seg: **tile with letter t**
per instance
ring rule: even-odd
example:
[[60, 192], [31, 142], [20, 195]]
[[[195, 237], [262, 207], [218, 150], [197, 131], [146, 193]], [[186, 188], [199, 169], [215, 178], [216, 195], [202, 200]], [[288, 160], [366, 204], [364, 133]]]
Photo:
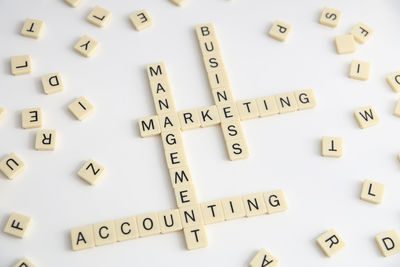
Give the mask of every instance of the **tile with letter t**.
[[363, 183], [360, 198], [365, 201], [367, 201], [371, 203], [378, 204], [382, 203], [384, 194], [385, 186], [385, 185], [380, 183], [369, 180], [365, 180]]
[[388, 232], [382, 233], [376, 236], [376, 241], [379, 248], [381, 252], [384, 257], [391, 256], [396, 254], [400, 254], [400, 237], [396, 231], [394, 230]]
[[93, 225], [88, 225], [90, 226], [86, 226], [72, 229], [70, 232], [72, 249], [75, 251], [91, 248], [93, 248], [95, 245], [93, 229]]
[[208, 246], [208, 241], [205, 229], [203, 225], [196, 225], [198, 226], [193, 226], [185, 228], [184, 229], [184, 234], [186, 242], [187, 248], [190, 250], [201, 248], [204, 248]]
[[274, 267], [278, 266], [279, 260], [268, 252], [263, 248], [255, 255], [255, 257], [251, 260], [250, 265], [250, 267]]
[[91, 57], [97, 49], [99, 45], [99, 42], [96, 40], [86, 35], [83, 35], [80, 40], [75, 44], [74, 49], [80, 54], [86, 57]]
[[14, 75], [18, 75], [27, 74], [31, 73], [32, 69], [31, 63], [31, 59], [30, 55], [23, 55], [19, 56], [15, 56], [11, 58], [11, 73]]
[[110, 20], [111, 16], [111, 12], [101, 7], [97, 6], [95, 6], [88, 16], [87, 19], [90, 23], [99, 27], [102, 27], [106, 25]]
[[42, 35], [44, 27], [44, 25], [45, 25], [43, 21], [32, 19], [26, 19], [24, 24], [21, 30], [21, 33], [23, 36], [37, 39], [38, 38]]
[[130, 19], [133, 25], [137, 31], [140, 31], [149, 27], [152, 26], [152, 20], [150, 16], [146, 10], [142, 10], [132, 14], [130, 17]]
[[54, 74], [50, 74], [42, 76], [41, 78], [43, 89], [46, 95], [47, 94], [51, 94], [63, 91], [64, 88], [60, 73], [52, 73]]
[[35, 265], [26, 258], [24, 257], [19, 261], [18, 262], [18, 263], [13, 266], [15, 267], [35, 267]]
[[10, 154], [3, 158], [0, 162], [0, 171], [9, 179], [13, 179], [18, 175], [25, 169], [25, 165], [23, 161], [15, 154], [14, 153], [10, 153]]
[[323, 234], [317, 239], [317, 243], [326, 255], [326, 256], [330, 257], [334, 255], [346, 247], [345, 243], [335, 230], [331, 229]]
[[323, 157], [341, 157], [343, 154], [343, 138], [339, 137], [323, 136], [322, 139], [322, 144], [321, 146], [322, 150], [321, 152]]
[[89, 159], [81, 168], [78, 172], [78, 176], [84, 180], [91, 185], [93, 185], [97, 183], [99, 179], [104, 175], [105, 169], [103, 166], [91, 159]]
[[85, 97], [81, 96], [72, 102], [68, 107], [70, 111], [78, 120], [82, 120], [86, 118], [91, 114], [93, 113], [94, 109], [94, 107]]
[[204, 224], [211, 224], [221, 222], [225, 220], [224, 212], [223, 207], [221, 201], [217, 200], [218, 201], [212, 201], [204, 203], [201, 204], [202, 216], [203, 216]]
[[27, 233], [30, 227], [32, 220], [30, 217], [20, 214], [16, 213], [12, 213], [9, 218], [7, 223], [4, 229], [4, 232], [11, 235], [21, 238], [23, 238]]
[[47, 150], [55, 150], [56, 146], [57, 135], [56, 130], [38, 130], [36, 134], [35, 149], [44, 151]]

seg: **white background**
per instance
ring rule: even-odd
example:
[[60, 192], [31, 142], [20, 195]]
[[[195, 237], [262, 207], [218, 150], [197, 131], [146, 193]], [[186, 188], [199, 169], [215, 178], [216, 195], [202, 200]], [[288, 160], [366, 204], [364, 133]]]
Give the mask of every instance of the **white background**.
[[[77, 8], [71, 8], [60, 0], [2, 0], [0, 4], [1, 45], [0, 54], [0, 103], [8, 112], [0, 124], [0, 158], [14, 151], [27, 164], [27, 169], [13, 180], [0, 176], [0, 227], [3, 228], [11, 212], [18, 212], [33, 217], [33, 225], [27, 237], [21, 240], [0, 232], [0, 265], [12, 267], [23, 255], [39, 266], [245, 266], [262, 246], [280, 259], [280, 266], [399, 266], [400, 255], [383, 258], [375, 242], [376, 234], [394, 229], [400, 232], [400, 165], [396, 157], [399, 150], [400, 120], [392, 114], [398, 97], [385, 82], [385, 75], [400, 69], [400, 37], [398, 33], [400, 2], [367, 0], [345, 1], [190, 0], [183, 8], [176, 7], [167, 0], [127, 1], [86, 0]], [[290, 209], [285, 213], [242, 219], [206, 226], [209, 242], [208, 248], [188, 252], [182, 232], [149, 237], [77, 252], [71, 250], [69, 230], [75, 227], [152, 212], [176, 208], [160, 137], [140, 138], [137, 125], [138, 119], [155, 113], [145, 71], [145, 64], [165, 61], [178, 110], [208, 106], [213, 103], [194, 29], [197, 24], [210, 22], [215, 24], [235, 99], [242, 100], [313, 87], [318, 103], [317, 109], [242, 122], [251, 155], [249, 159], [233, 162], [228, 160], [221, 131], [218, 126], [183, 133], [188, 158], [200, 202], [280, 189], [284, 189]], [[53, 152], [34, 151], [35, 130], [22, 130], [20, 115], [22, 108], [42, 107], [44, 112], [44, 129], [56, 129], [58, 133], [57, 148]], [[359, 20], [375, 29], [374, 36], [352, 55], [337, 55], [333, 40], [336, 35], [347, 34]], [[332, 228], [336, 229], [348, 246], [333, 258], [326, 258], [315, 242], [317, 236]], [[89, 157], [106, 166], [106, 174], [96, 186], [89, 186], [76, 175], [78, 169]], [[363, 179], [372, 179], [387, 185], [382, 205], [374, 205], [358, 199]], [[344, 137], [344, 156], [339, 159], [320, 157], [320, 142], [323, 135]], [[78, 121], [68, 112], [67, 106], [73, 99], [83, 95], [95, 105], [94, 115], [82, 122]], [[372, 104], [381, 120], [377, 126], [361, 131], [352, 115], [355, 109]], [[85, 58], [73, 51], [73, 46], [84, 33], [100, 41], [100, 48], [92, 58]], [[65, 91], [52, 95], [44, 95], [39, 77], [54, 72], [62, 73]], [[37, 40], [23, 37], [19, 33], [26, 17], [44, 20], [46, 27], [43, 37]], [[10, 56], [31, 54], [33, 74], [18, 76], [10, 75]], [[371, 78], [365, 82], [348, 78], [349, 65], [352, 59], [371, 61]], [[293, 25], [293, 31], [286, 44], [279, 42], [266, 35], [275, 18]], [[86, 22], [86, 16], [96, 4], [113, 12], [110, 23], [103, 29]], [[320, 12], [324, 6], [340, 9], [344, 13], [339, 26], [335, 29], [318, 24]], [[137, 32], [129, 22], [129, 14], [146, 8], [155, 23], [151, 28]]]

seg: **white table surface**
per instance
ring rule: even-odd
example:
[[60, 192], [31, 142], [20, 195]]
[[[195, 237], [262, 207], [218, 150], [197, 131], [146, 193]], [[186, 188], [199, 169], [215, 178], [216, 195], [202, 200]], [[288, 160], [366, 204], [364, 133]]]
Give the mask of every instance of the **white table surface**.
[[[400, 2], [395, 0], [379, 1], [367, 0], [341, 1], [191, 0], [181, 9], [166, 0], [128, 1], [85, 0], [78, 8], [71, 8], [60, 0], [0, 0], [1, 47], [0, 52], [0, 105], [8, 110], [6, 116], [0, 123], [0, 158], [13, 151], [25, 161], [27, 169], [13, 181], [0, 176], [0, 225], [2, 229], [11, 212], [19, 212], [33, 217], [32, 229], [26, 238], [21, 240], [0, 232], [0, 265], [12, 267], [23, 255], [39, 266], [245, 266], [262, 246], [280, 259], [280, 266], [399, 266], [400, 255], [383, 258], [375, 242], [376, 234], [394, 229], [400, 232], [400, 164], [396, 158], [399, 151], [400, 119], [392, 115], [398, 97], [385, 82], [386, 75], [400, 69], [400, 37], [398, 33]], [[186, 250], [183, 232], [161, 235], [75, 252], [71, 250], [69, 230], [74, 227], [146, 213], [162, 211], [176, 207], [159, 136], [143, 140], [139, 135], [136, 120], [155, 113], [145, 71], [146, 64], [162, 61], [166, 63], [178, 110], [207, 106], [213, 103], [194, 29], [195, 25], [209, 22], [215, 24], [235, 99], [243, 100], [313, 87], [318, 103], [317, 109], [242, 122], [251, 155], [249, 159], [233, 162], [228, 160], [220, 127], [213, 127], [184, 132], [185, 146], [200, 202], [280, 189], [284, 189], [289, 205], [288, 212], [232, 221], [206, 226], [209, 242], [208, 248], [191, 251]], [[21, 109], [42, 106], [44, 113], [44, 128], [58, 130], [57, 150], [52, 152], [34, 151], [35, 130], [21, 129], [20, 115]], [[334, 37], [348, 32], [360, 20], [375, 29], [374, 37], [351, 55], [338, 55], [335, 50]], [[348, 247], [332, 258], [325, 257], [315, 242], [317, 236], [334, 227], [346, 242]], [[89, 186], [75, 174], [87, 158], [92, 158], [106, 166], [106, 174], [97, 186]], [[382, 205], [374, 205], [358, 199], [363, 179], [372, 179], [387, 185]], [[323, 135], [344, 137], [344, 156], [338, 159], [320, 157], [320, 142]], [[84, 95], [95, 105], [95, 114], [80, 123], [69, 113], [67, 106], [73, 99]], [[381, 120], [377, 127], [361, 130], [352, 115], [355, 109], [373, 104]], [[44, 95], [39, 77], [52, 72], [61, 72], [66, 91], [52, 95]], [[99, 51], [89, 60], [73, 51], [73, 46], [84, 33], [100, 41]], [[44, 20], [47, 25], [43, 37], [37, 40], [21, 36], [19, 32], [26, 17]], [[276, 18], [293, 25], [293, 32], [286, 44], [279, 42], [266, 35], [270, 26]], [[17, 77], [10, 74], [10, 56], [31, 54], [33, 73]], [[352, 59], [371, 61], [371, 78], [365, 82], [348, 78], [349, 65]], [[111, 22], [103, 29], [86, 22], [86, 16], [96, 4], [113, 12]], [[324, 6], [340, 9], [344, 13], [339, 26], [335, 29], [318, 24], [320, 12]], [[138, 33], [130, 23], [128, 15], [141, 9], [147, 9], [154, 21], [154, 26]]]

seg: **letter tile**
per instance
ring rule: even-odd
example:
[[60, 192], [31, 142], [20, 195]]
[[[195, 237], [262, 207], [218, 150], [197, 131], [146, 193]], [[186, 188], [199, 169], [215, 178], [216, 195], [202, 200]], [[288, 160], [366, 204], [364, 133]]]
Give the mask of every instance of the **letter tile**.
[[249, 152], [247, 144], [245, 139], [244, 138], [242, 139], [238, 139], [230, 140], [226, 141], [226, 145], [229, 158], [232, 161], [244, 159], [249, 157]]
[[304, 90], [298, 90], [294, 92], [297, 102], [299, 110], [311, 109], [315, 107], [316, 107], [317, 103], [312, 89], [308, 89]]
[[361, 44], [363, 44], [370, 39], [373, 34], [374, 31], [368, 26], [365, 24], [361, 22], [359, 22], [351, 31], [350, 33], [353, 35], [355, 40]]
[[23, 161], [15, 154], [14, 153], [10, 153], [10, 154], [3, 158], [0, 162], [0, 171], [9, 179], [13, 179], [18, 175], [25, 169], [25, 165]]
[[70, 111], [78, 120], [82, 120], [86, 118], [91, 114], [93, 113], [94, 109], [94, 107], [85, 97], [81, 96], [72, 102], [68, 107]]
[[388, 232], [382, 233], [376, 236], [376, 241], [379, 248], [384, 257], [395, 255], [400, 253], [400, 237], [396, 231], [394, 230]]
[[192, 184], [190, 184], [183, 186], [174, 188], [175, 196], [178, 208], [189, 206], [196, 204], [198, 202], [196, 193], [194, 188]]
[[36, 266], [25, 257], [24, 257], [19, 261], [18, 262], [18, 263], [13, 266], [15, 267], [34, 267]]
[[23, 36], [37, 39], [42, 36], [43, 30], [45, 25], [43, 21], [32, 19], [28, 19], [30, 18], [26, 19], [23, 26], [21, 30], [21, 33]]
[[220, 124], [221, 122], [218, 111], [217, 107], [214, 105], [212, 106], [199, 109], [198, 110], [198, 115], [199, 113], [201, 127], [203, 128]]
[[383, 200], [385, 185], [380, 183], [369, 180], [365, 180], [363, 183], [360, 198], [365, 201], [367, 201], [374, 204], [381, 204]]
[[258, 193], [260, 194], [255, 194], [249, 195], [242, 197], [244, 206], [246, 213], [246, 217], [256, 216], [258, 215], [267, 214], [267, 209], [265, 204], [264, 197], [262, 193]]
[[394, 115], [398, 117], [400, 117], [400, 99], [399, 99], [396, 104], [394, 111]]
[[217, 105], [224, 104], [228, 104], [225, 102], [234, 102], [234, 99], [232, 95], [231, 89], [228, 87], [223, 87], [219, 88], [216, 88], [212, 90], [212, 92], [215, 104]]
[[368, 106], [368, 107], [361, 108], [355, 111], [354, 114], [355, 117], [359, 125], [359, 127], [363, 129], [366, 128], [374, 126], [378, 124], [380, 120], [372, 106]]
[[394, 92], [399, 93], [400, 91], [400, 71], [398, 71], [391, 74], [386, 77], [386, 80], [391, 87]]
[[187, 130], [200, 128], [200, 120], [198, 112], [196, 109], [190, 109], [192, 110], [181, 111], [183, 112], [178, 112], [178, 116], [180, 124], [182, 131]]
[[211, 89], [214, 90], [218, 88], [228, 88], [230, 85], [228, 76], [225, 70], [226, 69], [222, 69], [215, 71], [211, 71], [207, 73], [208, 77], [209, 84]]
[[82, 227], [72, 229], [70, 232], [71, 237], [72, 249], [75, 251], [91, 248], [93, 248], [95, 245], [93, 229], [92, 225], [88, 226]]
[[37, 128], [41, 128], [43, 126], [42, 113], [42, 109], [39, 107], [35, 108], [31, 108], [22, 110], [21, 114], [22, 128], [27, 129]]
[[95, 246], [100, 246], [110, 244], [117, 242], [117, 238], [115, 228], [114, 221], [110, 221], [106, 222], [100, 223], [93, 225], [93, 230], [94, 234]]
[[172, 129], [170, 130], [166, 130], [161, 133], [161, 137], [163, 145], [165, 151], [170, 150], [177, 149], [184, 146], [182, 137], [181, 132], [180, 130], [176, 129]]
[[130, 17], [130, 19], [133, 25], [137, 31], [140, 31], [149, 27], [153, 25], [152, 20], [150, 16], [146, 10], [142, 10], [132, 14]]
[[270, 214], [286, 211], [288, 208], [285, 196], [283, 191], [282, 190], [279, 190], [275, 191], [264, 193], [264, 197], [267, 210], [267, 213]]
[[84, 1], [82, 0], [64, 0], [64, 2], [65, 2], [70, 5], [70, 6], [75, 8], [76, 7], [82, 3]]
[[148, 214], [137, 216], [137, 222], [138, 226], [139, 234], [140, 237], [144, 237], [161, 233], [160, 223], [159, 222], [157, 213], [150, 213], [152, 214]]
[[74, 47], [75, 50], [80, 54], [86, 57], [91, 57], [97, 49], [99, 45], [99, 42], [92, 38], [86, 35], [85, 35], [81, 37], [81, 38], [76, 44]]
[[241, 120], [245, 120], [257, 118], [259, 115], [256, 99], [254, 99], [250, 100], [240, 101], [236, 103], [239, 114]]
[[89, 159], [81, 168], [78, 172], [78, 176], [82, 179], [84, 180], [91, 185], [93, 185], [97, 183], [99, 179], [104, 175], [105, 169], [103, 166], [91, 159]]
[[51, 94], [63, 91], [63, 85], [60, 73], [52, 73], [54, 74], [49, 74], [41, 77], [42, 84], [44, 92], [47, 94]]
[[205, 229], [203, 225], [198, 225], [196, 226], [195, 226], [184, 228], [184, 234], [186, 242], [187, 248], [190, 250], [201, 248], [204, 248], [208, 246], [208, 241]]
[[183, 228], [200, 225], [203, 225], [204, 223], [201, 210], [200, 205], [196, 204], [196, 205], [187, 206], [179, 208], [179, 212]]
[[204, 224], [212, 224], [224, 221], [225, 219], [223, 207], [221, 201], [217, 200], [218, 201], [212, 201], [204, 203], [201, 204], [202, 216], [203, 216]]
[[326, 256], [330, 257], [334, 255], [338, 252], [346, 247], [346, 244], [333, 228], [323, 234], [317, 239], [317, 243], [326, 255]]
[[225, 141], [237, 139], [244, 139], [244, 134], [240, 121], [230, 120], [226, 121], [224, 121], [221, 123], [221, 127]]
[[184, 166], [187, 166], [187, 161], [185, 152], [183, 147], [176, 147], [178, 148], [173, 148], [167, 151], [165, 151], [165, 156], [168, 168], [168, 169], [172, 169]]
[[146, 137], [158, 135], [161, 133], [161, 129], [160, 127], [159, 120], [158, 116], [150, 116], [138, 120], [139, 128], [141, 137]]
[[365, 81], [369, 79], [370, 73], [370, 63], [368, 62], [353, 60], [351, 63], [350, 68], [349, 77], [354, 79], [361, 80]]
[[255, 257], [251, 260], [250, 265], [250, 267], [274, 267], [278, 266], [279, 260], [268, 252], [263, 248], [255, 255]]
[[32, 221], [31, 217], [30, 217], [20, 214], [14, 212], [14, 213], [11, 214], [5, 227], [4, 230], [5, 233], [12, 235], [16, 237], [21, 238], [25, 237], [29, 230]]
[[116, 220], [114, 221], [117, 240], [119, 242], [135, 239], [139, 238], [139, 234], [137, 224], [136, 217], [130, 217], [128, 218]]
[[11, 73], [14, 75], [18, 75], [27, 74], [31, 73], [32, 70], [31, 59], [30, 55], [20, 55], [22, 56], [17, 56], [11, 57]]
[[187, 3], [187, 0], [170, 0], [171, 2], [175, 4], [175, 5], [180, 7], [181, 6], [182, 6]]
[[57, 134], [56, 130], [38, 130], [36, 134], [35, 147], [36, 150], [44, 151], [49, 150], [55, 150], [56, 146]]
[[224, 212], [224, 216], [226, 220], [230, 220], [245, 217], [246, 213], [243, 201], [241, 197], [232, 197], [234, 198], [229, 198], [221, 200], [221, 203], [223, 207]]
[[179, 209], [173, 209], [175, 210], [171, 210], [163, 212], [158, 213], [160, 225], [161, 227], [161, 233], [167, 233], [179, 231], [183, 229], [180, 216]]
[[322, 12], [320, 18], [320, 23], [324, 25], [332, 27], [336, 27], [339, 23], [342, 15], [342, 12], [339, 10], [334, 9], [326, 7], [325, 7]]
[[344, 138], [340, 137], [323, 136], [322, 139], [322, 156], [327, 157], [341, 157], [343, 154], [343, 139]]
[[190, 185], [192, 182], [192, 177], [191, 172], [188, 166], [185, 166], [187, 165], [176, 168], [170, 169], [169, 172], [171, 180], [171, 185], [172, 183], [173, 188], [182, 187], [180, 186]]
[[262, 117], [270, 116], [272, 115], [279, 114], [279, 111], [276, 100], [274, 96], [266, 96], [268, 97], [257, 98], [256, 101], [258, 106], [259, 116]]
[[299, 108], [297, 104], [296, 98], [294, 93], [292, 92], [288, 93], [276, 95], [275, 94], [275, 98], [279, 111], [280, 114], [297, 111]]

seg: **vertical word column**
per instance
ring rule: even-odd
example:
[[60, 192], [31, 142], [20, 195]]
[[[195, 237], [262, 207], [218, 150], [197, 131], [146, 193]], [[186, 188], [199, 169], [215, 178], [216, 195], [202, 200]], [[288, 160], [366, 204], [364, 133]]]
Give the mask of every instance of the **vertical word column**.
[[199, 206], [195, 190], [192, 182], [192, 178], [185, 153], [179, 120], [178, 116], [176, 112], [165, 64], [163, 62], [147, 65], [147, 73], [156, 111], [157, 112], [166, 161], [180, 214], [186, 242], [188, 249], [194, 249], [204, 247], [208, 245], [207, 239]]
[[223, 61], [219, 44], [213, 24], [203, 24], [196, 26], [196, 32], [202, 54], [205, 67], [215, 103], [217, 107], [221, 120], [221, 126], [227, 149], [230, 160], [238, 160], [246, 158], [249, 156], [248, 148], [241, 125], [239, 113], [233, 98], [229, 82]]

